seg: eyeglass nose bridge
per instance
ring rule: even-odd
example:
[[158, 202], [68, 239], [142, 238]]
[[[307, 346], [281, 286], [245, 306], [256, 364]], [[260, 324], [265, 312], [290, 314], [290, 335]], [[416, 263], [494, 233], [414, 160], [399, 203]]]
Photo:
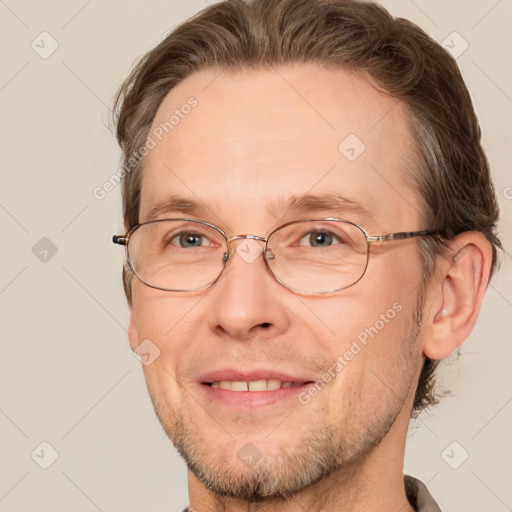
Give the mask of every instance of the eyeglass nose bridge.
[[225, 239], [228, 246], [228, 250], [224, 256], [224, 263], [226, 264], [228, 259], [231, 257], [232, 253], [230, 246], [233, 242], [240, 240], [247, 240], [245, 239], [253, 240], [264, 243], [263, 255], [265, 262], [268, 268], [268, 259], [274, 259], [274, 254], [266, 247], [268, 240], [268, 238], [250, 234], [242, 234], [238, 235], [235, 235]]
[[258, 235], [247, 234], [244, 234], [240, 235], [235, 235], [231, 237], [227, 238], [227, 243], [229, 244], [234, 241], [244, 239], [249, 239], [259, 241], [266, 243], [268, 239], [264, 237], [256, 236]]

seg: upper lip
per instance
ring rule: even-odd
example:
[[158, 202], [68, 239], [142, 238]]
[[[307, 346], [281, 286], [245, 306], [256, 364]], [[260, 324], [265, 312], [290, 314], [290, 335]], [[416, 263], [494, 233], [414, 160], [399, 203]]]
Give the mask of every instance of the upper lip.
[[229, 368], [224, 368], [222, 369], [212, 370], [200, 376], [198, 380], [202, 383], [208, 383], [224, 381], [253, 382], [253, 381], [274, 379], [279, 380], [282, 382], [298, 382], [303, 383], [315, 380], [309, 376], [285, 373], [283, 372], [270, 369], [260, 369], [244, 370]]

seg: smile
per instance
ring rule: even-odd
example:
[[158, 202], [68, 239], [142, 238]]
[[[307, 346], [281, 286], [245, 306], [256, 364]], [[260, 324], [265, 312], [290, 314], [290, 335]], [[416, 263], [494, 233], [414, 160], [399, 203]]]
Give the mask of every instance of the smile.
[[245, 392], [270, 391], [282, 388], [291, 388], [300, 386], [306, 383], [302, 382], [282, 381], [278, 379], [263, 379], [248, 382], [244, 381], [226, 381], [226, 380], [207, 383], [205, 384], [212, 387], [237, 392]]

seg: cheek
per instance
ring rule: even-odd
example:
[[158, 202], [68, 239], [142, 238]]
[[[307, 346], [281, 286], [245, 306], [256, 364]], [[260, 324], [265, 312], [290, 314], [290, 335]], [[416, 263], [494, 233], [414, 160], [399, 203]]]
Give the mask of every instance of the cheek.
[[187, 346], [197, 328], [201, 323], [198, 317], [199, 308], [194, 307], [201, 298], [176, 296], [169, 293], [152, 289], [144, 285], [133, 284], [132, 293], [132, 308], [133, 319], [140, 343], [150, 339], [151, 355], [157, 354], [154, 360], [149, 364], [144, 364], [143, 369], [147, 387], [155, 406], [165, 415], [171, 414], [167, 405], [178, 403], [181, 399], [181, 388], [179, 383], [182, 379], [179, 368], [186, 353]]
[[198, 337], [198, 331], [205, 323], [200, 317], [200, 296], [178, 296], [165, 292], [152, 289], [144, 285], [133, 285], [133, 291], [132, 310], [133, 320], [140, 343], [148, 338], [156, 346], [160, 354], [153, 364], [144, 368], [147, 372], [155, 371], [159, 368], [165, 367], [166, 371], [176, 375], [178, 364], [191, 340]]
[[139, 333], [139, 337], [149, 337], [154, 336], [157, 340], [167, 341], [168, 337], [177, 329], [179, 329], [181, 321], [186, 319], [189, 313], [193, 311], [195, 303], [199, 301], [200, 297], [195, 298], [175, 295], [171, 293], [150, 288], [139, 282], [134, 282], [132, 289], [132, 299], [133, 317], [135, 325]]
[[389, 390], [394, 388], [393, 376], [402, 375], [404, 386], [421, 358], [419, 340], [413, 341], [414, 317], [422, 274], [421, 261], [416, 255], [407, 254], [401, 255], [396, 251], [393, 258], [377, 259], [360, 282], [336, 297], [309, 300], [307, 305], [330, 330], [332, 335], [324, 339], [322, 348], [331, 362], [330, 373], [336, 373], [336, 380], [331, 389], [335, 390], [331, 411], [335, 411], [340, 397], [345, 395], [345, 399], [363, 404], [365, 409], [378, 406], [378, 402], [389, 398]]
[[332, 354], [332, 359], [337, 359], [341, 368], [327, 398], [326, 407], [330, 422], [334, 424], [344, 423], [344, 429], [349, 430], [373, 423], [371, 419], [380, 421], [384, 425], [398, 413], [409, 395], [412, 383], [421, 362], [421, 346], [418, 339], [414, 340], [413, 318], [414, 308], [413, 304], [405, 306], [395, 302], [379, 316], [370, 316], [364, 328], [359, 329], [357, 335], [347, 337], [337, 348], [343, 347], [344, 351], [338, 350]]

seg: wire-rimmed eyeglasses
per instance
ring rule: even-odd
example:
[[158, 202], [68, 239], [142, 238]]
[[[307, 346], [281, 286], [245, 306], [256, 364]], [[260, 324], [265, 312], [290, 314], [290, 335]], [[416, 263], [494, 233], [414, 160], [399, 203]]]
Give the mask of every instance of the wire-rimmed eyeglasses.
[[228, 237], [222, 229], [206, 221], [184, 218], [154, 220], [136, 225], [125, 235], [114, 235], [113, 243], [126, 246], [127, 262], [132, 271], [144, 284], [157, 289], [175, 292], [197, 291], [207, 289], [217, 282], [233, 255], [232, 243], [238, 240], [248, 239], [263, 243], [260, 250], [268, 270], [279, 283], [294, 292], [306, 294], [323, 294], [336, 292], [347, 288], [358, 282], [364, 275], [368, 266], [370, 244], [374, 242], [387, 242], [425, 236], [441, 235], [441, 232], [429, 230], [371, 235], [362, 227], [352, 222], [335, 218], [296, 220], [277, 227], [266, 238], [248, 234]]

